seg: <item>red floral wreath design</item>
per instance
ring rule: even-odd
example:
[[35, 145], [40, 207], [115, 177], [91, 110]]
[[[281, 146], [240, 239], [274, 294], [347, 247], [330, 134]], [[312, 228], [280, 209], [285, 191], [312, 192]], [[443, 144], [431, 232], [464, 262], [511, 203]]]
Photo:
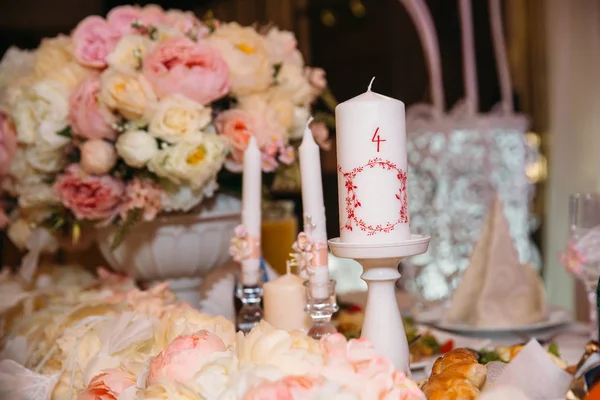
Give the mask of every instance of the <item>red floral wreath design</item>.
[[[406, 184], [407, 186], [407, 173], [398, 167], [395, 163], [379, 158], [375, 158], [368, 161], [364, 166], [356, 167], [350, 172], [343, 172], [338, 164], [338, 170], [343, 176], [345, 182], [344, 184], [347, 190], [347, 195], [345, 200], [346, 206], [346, 210], [348, 218], [341, 229], [353, 230], [353, 221], [362, 231], [366, 231], [369, 237], [378, 233], [388, 233], [393, 231], [396, 225], [403, 223], [409, 223], [409, 219], [407, 195]], [[357, 217], [355, 212], [357, 208], [363, 206], [358, 198], [356, 191], [357, 187], [353, 180], [366, 168], [373, 168], [379, 167], [385, 170], [395, 170], [397, 173], [397, 178], [400, 183], [399, 191], [395, 196], [401, 203], [400, 213], [398, 219], [394, 222], [389, 222], [384, 225], [380, 224], [374, 225], [368, 224], [361, 218]]]

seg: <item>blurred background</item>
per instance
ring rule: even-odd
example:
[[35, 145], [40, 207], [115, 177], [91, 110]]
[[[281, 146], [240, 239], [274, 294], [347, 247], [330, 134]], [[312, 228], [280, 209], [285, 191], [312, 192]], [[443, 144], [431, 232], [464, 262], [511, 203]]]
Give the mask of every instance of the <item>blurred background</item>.
[[[527, 172], [529, 179], [538, 186], [532, 207], [538, 221], [533, 237], [543, 256], [543, 273], [551, 303], [575, 309], [578, 301], [576, 286], [558, 263], [557, 254], [564, 249], [568, 232], [567, 201], [569, 193], [577, 191], [595, 191], [599, 184], [598, 176], [600, 141], [600, 85], [600, 0], [504, 0], [505, 30], [512, 73], [516, 110], [530, 116], [530, 140], [540, 148], [543, 156], [537, 165]], [[165, 7], [192, 10], [201, 17], [210, 11], [218, 19], [246, 24], [272, 22], [281, 28], [295, 32], [307, 63], [325, 69], [332, 92], [340, 102], [364, 91], [371, 77], [376, 76], [375, 91], [403, 100], [406, 105], [429, 101], [429, 87], [423, 52], [415, 29], [404, 8], [395, 0], [164, 0], [151, 2]], [[78, 21], [91, 14], [105, 15], [114, 6], [125, 4], [146, 4], [151, 3], [113, 0], [21, 0], [0, 3], [0, 55], [11, 46], [35, 49], [43, 37], [70, 32]], [[464, 96], [462, 75], [461, 42], [457, 1], [428, 0], [438, 33], [442, 62], [446, 101], [450, 107]], [[473, 7], [474, 26], [481, 112], [487, 112], [500, 98], [490, 31], [487, 1], [474, 1]], [[338, 235], [336, 163], [334, 150], [323, 154], [324, 181], [329, 237]], [[3, 262], [14, 266], [20, 255], [4, 238]], [[104, 263], [96, 250], [91, 250], [79, 260], [93, 266]], [[278, 193], [277, 197], [298, 201], [299, 193]]]

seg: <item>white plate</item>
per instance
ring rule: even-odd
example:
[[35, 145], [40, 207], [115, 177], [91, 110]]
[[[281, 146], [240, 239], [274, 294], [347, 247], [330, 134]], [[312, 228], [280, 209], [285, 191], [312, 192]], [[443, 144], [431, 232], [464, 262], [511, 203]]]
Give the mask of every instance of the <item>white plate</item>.
[[458, 324], [444, 323], [437, 321], [428, 324], [440, 330], [469, 335], [491, 335], [522, 334], [555, 328], [565, 325], [573, 321], [569, 311], [559, 307], [554, 307], [549, 310], [549, 314], [547, 320], [525, 325], [506, 327], [498, 327], [472, 326], [464, 324]]
[[[454, 344], [453, 348], [468, 348], [476, 350], [480, 350], [490, 345], [491, 341], [490, 339], [482, 339], [462, 336], [442, 331], [428, 327], [419, 326], [418, 329], [421, 333], [428, 332], [435, 337], [439, 344], [443, 344], [449, 340], [453, 340]], [[413, 371], [424, 369], [435, 361], [440, 355], [436, 355], [434, 356], [425, 358], [417, 362], [411, 363], [410, 368]]]

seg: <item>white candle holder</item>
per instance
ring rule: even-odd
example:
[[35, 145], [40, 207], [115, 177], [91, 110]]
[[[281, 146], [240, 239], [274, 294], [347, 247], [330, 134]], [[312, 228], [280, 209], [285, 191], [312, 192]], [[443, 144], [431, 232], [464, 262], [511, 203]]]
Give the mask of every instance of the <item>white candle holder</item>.
[[247, 334], [263, 319], [263, 310], [261, 304], [263, 294], [262, 279], [259, 278], [259, 282], [255, 285], [245, 285], [241, 281], [236, 289], [236, 295], [242, 303], [242, 306], [236, 317], [236, 326], [237, 330]]
[[[336, 300], [336, 293], [335, 289], [336, 283], [334, 279], [324, 283], [316, 283], [308, 281], [304, 283], [307, 295], [307, 303], [305, 309], [311, 320], [311, 326], [307, 334], [314, 339], [318, 340], [327, 335], [337, 333], [336, 329], [333, 325], [331, 320], [334, 313], [339, 310]], [[314, 296], [315, 287], [324, 289], [320, 291], [327, 293], [329, 295], [324, 298]]]
[[401, 315], [398, 306], [395, 293], [395, 283], [400, 277], [397, 266], [404, 258], [425, 253], [428, 248], [430, 236], [411, 234], [410, 239], [399, 243], [377, 244], [370, 244], [341, 242], [339, 237], [328, 241], [332, 253], [337, 257], [353, 259], [360, 263], [364, 271], [361, 277], [368, 285], [368, 293], [364, 319], [361, 336], [369, 339], [378, 353], [388, 358], [397, 370], [410, 374], [408, 345]]

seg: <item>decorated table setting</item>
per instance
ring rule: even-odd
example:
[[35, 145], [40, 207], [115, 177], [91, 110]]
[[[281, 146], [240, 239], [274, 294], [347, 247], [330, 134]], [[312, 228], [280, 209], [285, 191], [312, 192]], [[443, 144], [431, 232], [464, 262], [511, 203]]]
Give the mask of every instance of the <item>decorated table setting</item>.
[[[245, 27], [153, 5], [116, 7], [104, 18], [92, 15], [81, 21], [70, 35], [47, 39], [33, 53], [11, 49], [0, 63], [0, 135], [7, 162], [0, 167], [4, 200], [0, 221], [15, 245], [25, 252], [20, 265], [3, 269], [0, 278], [0, 400], [103, 400], [432, 399], [593, 399], [600, 387], [600, 349], [596, 318], [588, 325], [575, 324], [567, 311], [549, 306], [536, 265], [523, 258], [509, 217], [518, 206], [506, 202], [502, 187], [494, 187], [463, 272], [444, 303], [427, 309], [411, 294], [398, 290], [399, 264], [415, 266], [419, 255], [443, 261], [444, 232], [423, 224], [422, 203], [414, 214], [409, 207], [411, 184], [410, 144], [416, 129], [402, 101], [376, 93], [377, 80], [365, 82], [366, 92], [335, 105], [322, 70], [305, 66], [293, 34], [273, 27]], [[265, 262], [262, 229], [266, 188], [277, 182], [301, 185], [303, 229], [283, 251], [290, 254], [284, 268]], [[326, 114], [310, 112], [316, 100], [335, 109], [339, 220], [339, 238], [327, 236], [320, 150], [328, 148]], [[598, 278], [588, 266], [595, 261], [595, 230], [578, 225], [563, 259], [568, 268], [587, 282], [590, 294], [596, 293]], [[436, 62], [437, 44], [430, 14], [424, 0], [402, 0], [423, 38], [433, 82], [441, 82]], [[96, 241], [110, 267], [92, 271], [51, 258], [57, 250], [74, 252]], [[336, 287], [348, 276], [352, 262], [361, 267], [366, 293], [344, 293]], [[495, 45], [502, 49], [500, 1], [489, 0]], [[469, 0], [459, 1], [466, 49], [472, 48]], [[429, 122], [450, 126], [453, 120], [439, 108]], [[508, 106], [496, 121], [521, 121]], [[338, 270], [330, 268], [333, 258], [339, 261]], [[600, 202], [580, 206], [600, 207]]]

